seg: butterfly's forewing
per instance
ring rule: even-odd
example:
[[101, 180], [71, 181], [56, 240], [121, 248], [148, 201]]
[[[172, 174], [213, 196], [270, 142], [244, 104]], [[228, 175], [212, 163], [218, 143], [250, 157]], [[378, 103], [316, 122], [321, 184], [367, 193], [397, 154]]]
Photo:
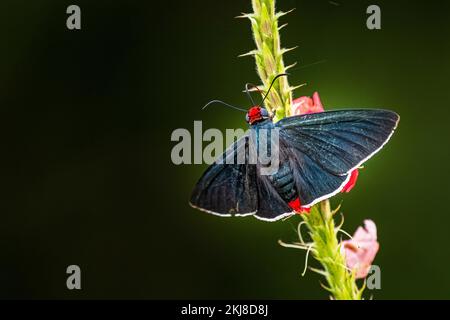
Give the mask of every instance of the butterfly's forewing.
[[224, 216], [239, 215], [247, 215], [254, 214], [257, 209], [258, 189], [256, 171], [256, 165], [250, 164], [246, 161], [243, 163], [238, 161], [237, 154], [247, 153], [249, 148], [248, 141], [248, 136], [245, 136], [230, 146], [222, 156], [223, 162], [211, 164], [198, 182], [192, 193], [190, 203], [193, 207], [210, 213]]
[[399, 119], [398, 115], [392, 111], [364, 109], [365, 110], [348, 110], [334, 111], [290, 117], [279, 121], [276, 125], [280, 130], [280, 145], [289, 159], [291, 168], [294, 174], [294, 180], [303, 206], [310, 206], [320, 201], [328, 198], [339, 192], [348, 181], [349, 173], [360, 165], [378, 151], [387, 142], [396, 126]]
[[360, 165], [378, 151], [389, 139], [397, 125], [399, 117], [396, 113], [387, 110], [373, 109], [361, 109], [359, 110], [342, 110], [325, 112], [285, 118], [277, 122], [276, 126], [280, 128], [280, 136], [289, 146], [306, 155], [323, 169], [333, 174], [344, 175]]

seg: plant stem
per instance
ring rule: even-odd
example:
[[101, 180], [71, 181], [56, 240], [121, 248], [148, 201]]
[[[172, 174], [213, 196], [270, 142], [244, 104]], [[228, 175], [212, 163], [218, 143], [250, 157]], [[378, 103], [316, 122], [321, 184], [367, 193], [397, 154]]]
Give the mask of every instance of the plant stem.
[[[275, 12], [275, 0], [252, 0], [253, 13], [243, 15], [243, 17], [249, 18], [251, 22], [254, 40], [257, 48], [247, 54], [254, 55], [256, 61], [257, 71], [264, 87], [266, 93], [275, 76], [285, 73], [289, 67], [285, 67], [283, 60], [283, 54], [291, 49], [282, 49], [280, 45], [280, 40], [278, 19], [287, 13], [281, 12]], [[274, 122], [289, 115], [292, 98], [292, 89], [288, 83], [287, 77], [281, 77], [274, 84], [266, 100], [266, 107], [275, 114]]]
[[[338, 228], [335, 228], [333, 216], [329, 201], [326, 200], [311, 208], [310, 214], [303, 214], [302, 216], [308, 227], [310, 236], [313, 242], [313, 256], [323, 265], [323, 270], [315, 270], [326, 277], [328, 286], [324, 286], [332, 295], [333, 299], [361, 299], [362, 290], [357, 287], [354, 273], [348, 271], [345, 265], [345, 259], [340, 251], [340, 247], [337, 237]], [[275, 11], [275, 0], [252, 0], [253, 13], [242, 15], [251, 21], [254, 40], [257, 48], [245, 55], [253, 55], [256, 61], [257, 71], [266, 92], [275, 76], [284, 73], [291, 66], [285, 67], [282, 56], [290, 49], [282, 49], [280, 45], [279, 25], [278, 19], [287, 13]], [[289, 86], [287, 77], [281, 77], [274, 85], [267, 99], [266, 107], [275, 114], [274, 122], [290, 115], [290, 107], [292, 103], [292, 91], [297, 88]]]
[[321, 263], [323, 270], [319, 270], [320, 274], [324, 275], [327, 281], [327, 286], [321, 285], [331, 293], [333, 298], [337, 300], [360, 300], [364, 288], [360, 289], [357, 286], [355, 280], [355, 274], [347, 269], [345, 265], [345, 259], [341, 252], [337, 235], [339, 228], [335, 227], [333, 216], [333, 212], [331, 211], [329, 201], [325, 200], [312, 208], [309, 214], [303, 214], [302, 216], [309, 230], [309, 234], [314, 244], [313, 257]]

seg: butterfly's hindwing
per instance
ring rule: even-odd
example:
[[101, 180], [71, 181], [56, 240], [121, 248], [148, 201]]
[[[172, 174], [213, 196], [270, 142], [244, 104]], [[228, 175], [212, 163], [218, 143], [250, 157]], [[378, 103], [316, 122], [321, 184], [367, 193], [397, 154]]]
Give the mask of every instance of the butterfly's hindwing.
[[307, 155], [294, 148], [289, 148], [285, 150], [289, 155], [290, 166], [300, 202], [304, 207], [308, 207], [339, 192], [345, 184], [348, 179], [349, 175], [337, 175], [325, 170]]
[[[270, 179], [270, 175], [261, 175], [261, 170], [258, 170], [257, 180], [258, 188], [258, 208], [255, 216], [261, 220], [274, 221], [279, 219], [293, 214], [292, 209], [288, 205], [285, 199], [279, 194], [278, 190], [274, 187], [273, 183]], [[283, 166], [285, 159], [280, 159], [280, 167]]]

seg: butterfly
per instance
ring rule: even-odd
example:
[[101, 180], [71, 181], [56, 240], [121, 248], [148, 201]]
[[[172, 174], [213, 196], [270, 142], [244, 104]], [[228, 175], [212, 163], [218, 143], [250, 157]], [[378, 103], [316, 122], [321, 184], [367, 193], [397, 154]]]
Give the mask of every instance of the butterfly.
[[[217, 161], [208, 167], [193, 190], [189, 204], [197, 209], [220, 216], [245, 216], [252, 215], [261, 220], [275, 221], [299, 212], [299, 208], [308, 208], [339, 193], [349, 180], [352, 172], [375, 154], [388, 142], [399, 122], [399, 115], [392, 111], [381, 109], [348, 109], [322, 112], [288, 117], [274, 123], [268, 111], [262, 104], [250, 107], [246, 115], [246, 120], [251, 129], [239, 140], [232, 144], [219, 159], [236, 159], [236, 154], [245, 151], [245, 161]], [[257, 149], [262, 143], [270, 145], [271, 139], [251, 139], [259, 136], [262, 130], [269, 132], [277, 132], [278, 167], [276, 171], [270, 174], [261, 174], [263, 163], [249, 161], [248, 153], [252, 148]]]

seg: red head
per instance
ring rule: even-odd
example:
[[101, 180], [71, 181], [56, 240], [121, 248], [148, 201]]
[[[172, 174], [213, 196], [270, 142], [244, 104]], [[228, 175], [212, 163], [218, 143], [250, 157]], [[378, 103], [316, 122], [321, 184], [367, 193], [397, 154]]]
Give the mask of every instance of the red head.
[[252, 106], [247, 113], [246, 117], [246, 121], [251, 125], [269, 118], [269, 114], [267, 110], [266, 109], [259, 106]]

